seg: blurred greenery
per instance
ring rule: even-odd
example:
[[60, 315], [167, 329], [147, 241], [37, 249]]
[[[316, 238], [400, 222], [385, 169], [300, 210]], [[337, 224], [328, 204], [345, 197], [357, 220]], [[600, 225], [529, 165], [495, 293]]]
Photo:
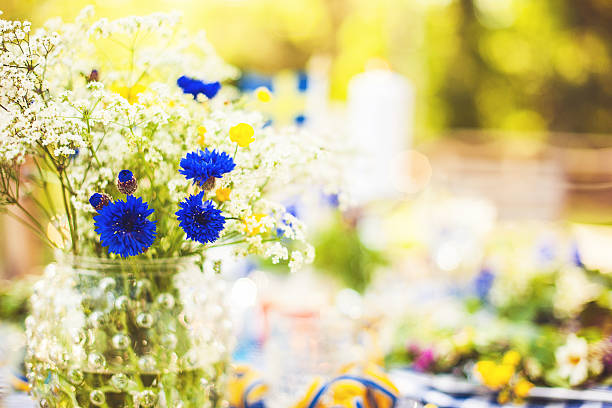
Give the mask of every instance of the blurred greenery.
[[343, 285], [363, 293], [370, 283], [377, 269], [388, 263], [385, 254], [370, 248], [362, 242], [357, 226], [358, 218], [351, 219], [351, 215], [345, 216], [337, 212], [324, 230], [320, 231], [313, 239], [316, 249], [315, 265], [319, 271], [334, 278]]
[[85, 4], [94, 3], [100, 16], [118, 17], [122, 15], [176, 9], [185, 12], [187, 27], [206, 29], [210, 38], [224, 57], [241, 68], [271, 73], [286, 69], [303, 69], [312, 55], [327, 55], [331, 57], [331, 96], [336, 99], [344, 99], [349, 78], [365, 69], [372, 58], [383, 58], [395, 70], [411, 78], [417, 86], [419, 99], [417, 121], [418, 136], [437, 134], [439, 130], [453, 128], [478, 128], [532, 131], [527, 137], [540, 137], [542, 129], [567, 132], [612, 133], [612, 2], [605, 0], [382, 0], [210, 0], [203, 2], [196, 0], [134, 0], [2, 0], [5, 17], [31, 19], [36, 25], [55, 15], [72, 19]]
[[32, 289], [34, 278], [30, 277], [11, 281], [0, 281], [0, 322], [10, 322], [19, 324], [23, 324], [25, 318], [29, 312], [29, 298], [32, 293]]

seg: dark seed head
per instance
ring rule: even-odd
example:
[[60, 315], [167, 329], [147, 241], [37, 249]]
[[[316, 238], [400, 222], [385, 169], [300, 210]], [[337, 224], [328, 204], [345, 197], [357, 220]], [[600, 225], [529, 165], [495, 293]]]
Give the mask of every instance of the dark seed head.
[[137, 188], [138, 184], [132, 172], [128, 170], [123, 170], [119, 172], [117, 180], [117, 187], [120, 192], [124, 194], [129, 195], [135, 192]]
[[93, 208], [99, 211], [104, 207], [110, 203], [110, 197], [107, 195], [103, 193], [93, 193], [89, 199], [89, 201]]

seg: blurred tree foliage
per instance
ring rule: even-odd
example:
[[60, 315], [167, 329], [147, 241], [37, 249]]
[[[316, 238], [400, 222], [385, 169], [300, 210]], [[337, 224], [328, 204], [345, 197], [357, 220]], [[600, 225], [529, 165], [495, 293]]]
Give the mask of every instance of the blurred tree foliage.
[[434, 102], [428, 113], [428, 122], [446, 128], [469, 127], [535, 131], [546, 129], [567, 132], [612, 133], [612, 73], [611, 66], [612, 44], [612, 2], [603, 0], [542, 0], [538, 1], [518, 0], [458, 0], [443, 8], [432, 8], [427, 12], [425, 35], [427, 42], [428, 101]]
[[1, 7], [9, 18], [30, 18], [36, 25], [54, 15], [72, 19], [85, 4], [94, 3], [99, 16], [116, 17], [122, 15], [174, 9], [184, 10], [187, 27], [206, 29], [211, 40], [226, 59], [242, 68], [271, 73], [284, 69], [303, 69], [311, 55], [331, 55], [331, 96], [336, 99], [344, 99], [349, 78], [365, 69], [372, 58], [383, 58], [395, 69], [413, 80], [418, 88], [417, 128], [437, 131], [450, 128], [481, 128], [538, 132], [547, 129], [564, 132], [612, 133], [612, 0], [342, 0], [176, 0], [3, 0]]

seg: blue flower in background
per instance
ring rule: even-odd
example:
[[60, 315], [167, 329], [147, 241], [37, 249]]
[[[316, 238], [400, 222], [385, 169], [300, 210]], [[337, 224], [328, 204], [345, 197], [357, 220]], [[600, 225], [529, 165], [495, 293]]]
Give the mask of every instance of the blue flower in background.
[[[296, 203], [288, 205], [284, 208], [286, 213], [291, 215], [296, 218], [299, 218], [298, 213], [298, 208]], [[277, 228], [276, 233], [278, 237], [282, 237], [284, 234], [284, 232], [282, 228]], [[290, 221], [284, 220], [283, 223], [288, 226], [292, 228], [292, 224]]]
[[305, 124], [306, 120], [306, 116], [302, 114], [298, 114], [294, 119], [296, 125], [298, 126], [302, 126]]
[[244, 72], [242, 76], [238, 81], [238, 86], [241, 91], [246, 92], [253, 91], [260, 87], [266, 87], [271, 92], [275, 91], [274, 90], [273, 82], [271, 77], [267, 75], [263, 75], [258, 73], [252, 72]]
[[134, 256], [144, 252], [154, 243], [156, 232], [156, 222], [149, 220], [148, 216], [152, 214], [155, 210], [149, 208], [147, 202], [143, 202], [142, 198], [136, 198], [132, 195], [128, 195], [125, 201], [119, 200], [108, 204], [99, 210], [99, 212], [94, 218], [95, 231], [100, 235], [100, 242], [103, 247], [108, 247], [109, 253], [119, 254], [122, 257]]
[[537, 247], [536, 251], [538, 251], [536, 255], [539, 262], [544, 263], [548, 263], [554, 261], [556, 257], [556, 249], [553, 242], [547, 241], [542, 241]]
[[196, 195], [191, 195], [183, 201], [179, 203], [180, 210], [175, 213], [179, 222], [180, 227], [185, 231], [187, 238], [203, 244], [216, 241], [219, 237], [220, 233], [224, 228], [225, 218], [221, 215], [221, 211], [215, 208], [211, 200], [203, 202], [204, 191]]
[[487, 268], [483, 268], [480, 272], [476, 277], [474, 281], [477, 296], [482, 300], [486, 299], [495, 279], [495, 274], [491, 270]]
[[574, 265], [575, 265], [579, 267], [583, 267], [585, 266], [582, 260], [577, 243], [574, 242], [571, 247], [571, 259]]
[[299, 71], [298, 74], [298, 83], [297, 87], [299, 92], [305, 92], [308, 88], [309, 84], [308, 79], [308, 75], [303, 71]]
[[221, 88], [221, 84], [218, 81], [207, 83], [203, 81], [187, 77], [188, 76], [181, 76], [177, 81], [177, 85], [182, 89], [184, 93], [193, 95], [194, 99], [196, 99], [198, 94], [204, 94], [207, 98], [212, 99], [218, 93]]
[[204, 151], [199, 150], [195, 152], [188, 153], [185, 158], [181, 159], [179, 172], [186, 177], [187, 180], [192, 180], [200, 186], [204, 185], [211, 178], [221, 178], [226, 173], [230, 172], [235, 168], [235, 164], [233, 160], [227, 153], [214, 150], [205, 149]]
[[336, 193], [328, 194], [322, 193], [323, 202], [333, 208], [335, 208], [339, 207], [339, 195]]

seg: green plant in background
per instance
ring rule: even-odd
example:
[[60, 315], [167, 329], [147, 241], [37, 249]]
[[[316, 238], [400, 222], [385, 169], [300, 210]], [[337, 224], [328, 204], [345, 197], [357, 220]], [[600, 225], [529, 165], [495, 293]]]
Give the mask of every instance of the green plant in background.
[[[611, 278], [609, 273], [591, 269], [583, 264], [578, 250], [570, 237], [550, 231], [535, 233], [531, 229], [501, 228], [491, 238], [482, 268], [468, 285], [453, 282], [452, 294], [445, 294], [441, 287], [437, 297], [418, 306], [398, 329], [395, 347], [387, 357], [388, 364], [410, 364], [415, 370], [438, 373], [450, 373], [480, 382], [499, 394], [500, 399], [525, 397], [533, 384], [566, 387], [584, 387], [612, 381], [612, 305], [610, 301]], [[513, 364], [507, 363], [506, 353], [514, 353]]]
[[377, 269], [387, 263], [386, 257], [382, 252], [374, 250], [365, 245], [361, 238], [357, 227], [358, 219], [337, 212], [324, 230], [320, 231], [313, 239], [317, 254], [314, 264], [318, 271], [334, 278], [343, 285], [361, 292], [365, 291], [373, 278]]
[[0, 322], [8, 322], [22, 324], [29, 311], [28, 302], [32, 291], [33, 279], [29, 278], [11, 281], [0, 281]]

